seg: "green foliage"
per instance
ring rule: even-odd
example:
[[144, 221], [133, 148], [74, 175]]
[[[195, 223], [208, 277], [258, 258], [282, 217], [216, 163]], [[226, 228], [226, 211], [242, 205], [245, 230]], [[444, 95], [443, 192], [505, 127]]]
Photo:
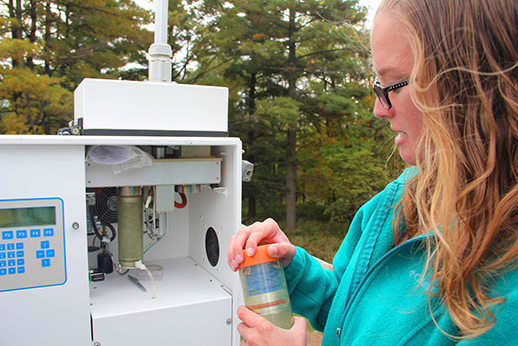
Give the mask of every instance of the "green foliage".
[[284, 97], [280, 96], [272, 99], [268, 99], [260, 100], [258, 104], [257, 111], [260, 114], [266, 115], [268, 117], [279, 124], [296, 125], [298, 122], [300, 114], [300, 108], [301, 104], [297, 101], [292, 98], [288, 97]]
[[152, 35], [142, 27], [150, 21], [150, 14], [140, 8], [131, 0], [74, 0], [66, 2], [56, 1], [5, 2], [0, 5], [0, 98], [3, 106], [0, 110], [0, 133], [21, 134], [51, 134], [68, 123], [73, 117], [73, 101], [72, 92], [84, 77], [107, 78], [117, 78], [121, 75], [130, 76], [140, 80], [146, 69], [134, 70], [130, 73], [121, 72], [128, 63], [142, 64], [146, 61], [144, 48], [149, 46]]
[[[368, 49], [370, 33], [362, 27], [367, 12], [357, 1], [331, 0], [201, 0], [169, 0], [168, 42], [173, 50], [173, 80], [177, 82], [225, 86], [229, 88], [229, 118], [235, 135], [243, 140], [244, 158], [255, 164], [253, 180], [243, 185], [244, 218], [252, 220], [258, 215], [272, 216], [285, 223], [284, 209], [294, 203], [304, 225], [315, 221], [332, 220], [335, 232], [342, 230], [357, 209], [399, 173], [403, 165], [399, 157], [386, 164], [393, 147], [386, 124], [372, 116], [374, 96], [371, 90], [373, 75]], [[0, 133], [53, 133], [73, 118], [72, 92], [84, 77], [142, 80], [147, 76], [146, 52], [154, 37], [145, 27], [152, 19], [151, 14], [140, 8], [131, 0], [72, 0], [67, 2], [51, 1], [4, 2], [0, 7]], [[297, 191], [286, 188], [288, 179], [296, 179]], [[330, 239], [314, 230], [314, 238]], [[295, 199], [287, 198], [287, 192], [296, 192]]]

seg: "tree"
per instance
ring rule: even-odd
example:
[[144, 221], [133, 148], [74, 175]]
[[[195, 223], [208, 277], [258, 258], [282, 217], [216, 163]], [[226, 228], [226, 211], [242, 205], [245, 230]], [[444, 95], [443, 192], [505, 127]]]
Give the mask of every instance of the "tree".
[[[0, 98], [3, 102], [0, 112], [0, 133], [53, 133], [72, 119], [72, 92], [80, 81], [86, 77], [118, 78], [123, 67], [130, 63], [145, 64], [145, 51], [151, 42], [152, 35], [142, 27], [150, 21], [150, 14], [140, 8], [131, 0], [99, 0], [43, 1], [39, 0], [17, 1], [10, 0], [0, 5], [1, 14], [0, 61], [1, 82], [0, 87]], [[133, 75], [140, 80], [146, 70], [142, 68], [140, 72]]]
[[[283, 142], [285, 162], [286, 228], [291, 231], [296, 226], [297, 172], [299, 165], [297, 158], [297, 143], [304, 134], [307, 127], [318, 127], [323, 123], [330, 127], [340, 127], [339, 118], [352, 112], [354, 107], [344, 90], [349, 89], [353, 81], [357, 79], [359, 66], [353, 64], [353, 58], [359, 56], [351, 48], [341, 35], [344, 31], [339, 31], [339, 22], [357, 35], [355, 25], [361, 22], [365, 15], [365, 10], [356, 8], [356, 1], [250, 1], [242, 0], [229, 2], [233, 5], [227, 12], [227, 16], [238, 17], [246, 25], [240, 25], [236, 35], [231, 37], [235, 43], [233, 52], [238, 51], [249, 68], [248, 75], [255, 78], [254, 89], [249, 89], [248, 96], [261, 94], [256, 108], [249, 108], [248, 115], [269, 124], [271, 128], [284, 134]], [[323, 98], [327, 98], [327, 102], [334, 105], [337, 111], [330, 113], [322, 113], [322, 107], [317, 106]], [[341, 105], [346, 107], [338, 111]], [[331, 124], [332, 116], [336, 120]], [[261, 83], [256, 82], [261, 77]]]

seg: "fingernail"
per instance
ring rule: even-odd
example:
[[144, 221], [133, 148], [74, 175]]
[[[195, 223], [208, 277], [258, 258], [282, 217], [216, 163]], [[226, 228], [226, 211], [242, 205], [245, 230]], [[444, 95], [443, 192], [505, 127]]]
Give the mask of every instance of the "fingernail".
[[276, 246], [273, 245], [268, 248], [269, 255], [270, 254], [272, 256], [276, 256], [278, 254], [278, 250]]
[[242, 262], [243, 261], [243, 257], [240, 253], [239, 255], [236, 255], [235, 260], [233, 262], [237, 264]]
[[252, 248], [248, 248], [247, 251], [246, 250], [248, 256], [253, 256], [254, 254], [254, 253]]
[[235, 260], [232, 260], [231, 262], [231, 266], [234, 270], [238, 265]]

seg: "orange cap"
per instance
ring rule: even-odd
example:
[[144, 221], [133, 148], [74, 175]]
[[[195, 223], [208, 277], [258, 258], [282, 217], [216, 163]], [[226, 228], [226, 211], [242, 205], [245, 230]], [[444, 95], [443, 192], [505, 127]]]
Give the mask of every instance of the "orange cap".
[[279, 259], [275, 258], [274, 258], [267, 254], [267, 248], [271, 245], [265, 245], [261, 246], [258, 246], [256, 252], [253, 256], [248, 256], [246, 250], [243, 250], [243, 253], [244, 259], [242, 263], [240, 263], [239, 267], [241, 268], [268, 262], [276, 261]]

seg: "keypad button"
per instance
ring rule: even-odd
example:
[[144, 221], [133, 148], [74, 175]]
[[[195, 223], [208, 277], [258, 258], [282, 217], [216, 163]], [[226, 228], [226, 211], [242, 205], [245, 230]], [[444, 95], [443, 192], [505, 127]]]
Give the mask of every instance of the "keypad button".
[[21, 258], [19, 257], [24, 257], [24, 251], [17, 251], [16, 253], [16, 257]]
[[27, 230], [20, 230], [16, 231], [16, 237], [19, 239], [27, 238]]
[[42, 259], [42, 267], [50, 267], [50, 259]]
[[0, 269], [0, 275], [6, 275], [7, 273], [7, 269], [1, 268]]
[[25, 264], [24, 259], [17, 259], [17, 265], [19, 266], [23, 266]]
[[6, 253], [4, 252], [0, 252], [0, 259], [5, 259], [6, 257]]
[[41, 249], [49, 249], [50, 247], [50, 242], [48, 241], [42, 241], [41, 244]]
[[9, 275], [16, 274], [16, 268], [8, 268], [8, 273]]
[[8, 266], [11, 267], [15, 266], [15, 260], [8, 260]]
[[0, 268], [6, 267], [6, 261], [4, 260], [0, 260]]
[[18, 274], [22, 274], [25, 273], [25, 267], [19, 267], [17, 268]]
[[15, 247], [14, 243], [10, 243], [8, 244], [7, 245], [7, 250], [14, 250], [15, 248]]
[[7, 253], [7, 257], [10, 258], [15, 258], [15, 253], [14, 251], [10, 251], [8, 252]]
[[50, 228], [47, 228], [43, 230], [43, 235], [46, 237], [53, 236], [54, 234], [54, 229]]
[[3, 231], [2, 234], [2, 239], [5, 240], [13, 239], [14, 235], [14, 232], [12, 231]]
[[24, 248], [24, 244], [22, 243], [17, 243], [16, 245], [16, 249], [19, 250], [25, 249]]
[[36, 253], [36, 258], [38, 259], [45, 258], [45, 251], [43, 250], [37, 250]]
[[30, 237], [33, 238], [39, 237], [41, 236], [41, 232], [40, 229], [32, 229], [34, 230], [30, 230]]

